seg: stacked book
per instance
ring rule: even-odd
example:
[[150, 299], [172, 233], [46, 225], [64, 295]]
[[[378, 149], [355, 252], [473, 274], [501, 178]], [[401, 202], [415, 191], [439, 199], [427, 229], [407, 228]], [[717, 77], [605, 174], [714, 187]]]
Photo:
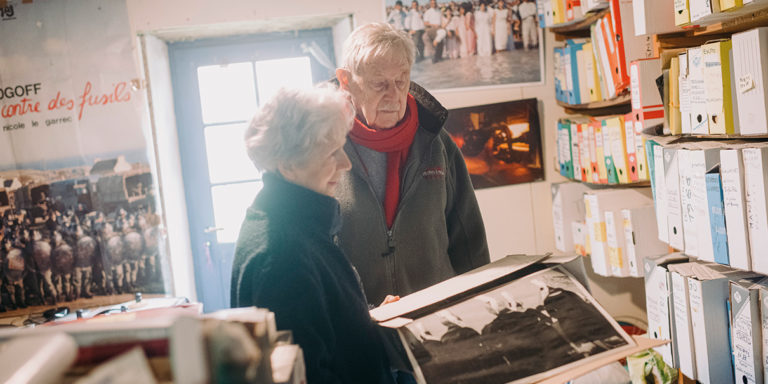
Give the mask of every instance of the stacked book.
[[768, 83], [768, 27], [761, 27], [732, 35], [732, 39], [724, 39], [710, 42], [701, 46], [685, 49], [672, 56], [665, 71], [665, 99], [669, 113], [665, 123], [667, 133], [675, 135], [768, 135], [768, 97], [766, 97], [766, 87]]
[[630, 64], [633, 59], [649, 57], [652, 51], [649, 39], [644, 36], [636, 36], [633, 20], [632, 2], [614, 0], [610, 1], [610, 11], [602, 14], [589, 26], [590, 38], [566, 40], [566, 46], [554, 48], [554, 61], [556, 98], [561, 102], [575, 105], [613, 99], [627, 91], [630, 85]]
[[174, 307], [122, 313], [80, 319], [33, 328], [3, 329], [0, 333], [0, 382], [75, 382], [79, 383], [132, 382], [152, 383], [157, 382], [200, 383], [220, 382], [301, 383], [306, 381], [301, 349], [290, 342], [290, 334], [276, 331], [274, 313], [254, 307], [226, 310], [207, 315], [190, 312], [189, 308]]
[[666, 244], [658, 240], [655, 224], [656, 220], [650, 188], [642, 188], [602, 190], [593, 190], [580, 183], [554, 183], [552, 187], [553, 215], [556, 249], [565, 252], [574, 252], [584, 255], [589, 254], [593, 271], [599, 275], [622, 277], [643, 277], [642, 265], [645, 258], [666, 254], [669, 250]]
[[635, 120], [636, 113], [603, 117], [599, 120], [583, 118], [560, 119], [558, 123], [557, 136], [558, 160], [560, 174], [570, 179], [596, 184], [625, 184], [648, 181], [649, 176], [645, 153], [645, 139], [640, 133], [643, 124]]
[[655, 203], [659, 239], [667, 243], [672, 247], [704, 261], [715, 262], [736, 268], [768, 274], [768, 260], [762, 252], [768, 248], [768, 210], [766, 203], [768, 190], [768, 142], [673, 142], [662, 145], [651, 139], [648, 143], [648, 158], [652, 176], [651, 182]]
[[656, 347], [668, 365], [678, 368], [687, 377], [701, 383], [764, 383], [768, 350], [762, 346], [768, 345], [768, 319], [768, 278], [762, 275], [700, 260], [690, 259], [679, 252], [669, 255], [647, 258], [644, 262], [646, 297], [649, 337], [659, 339], [672, 340], [672, 344]]

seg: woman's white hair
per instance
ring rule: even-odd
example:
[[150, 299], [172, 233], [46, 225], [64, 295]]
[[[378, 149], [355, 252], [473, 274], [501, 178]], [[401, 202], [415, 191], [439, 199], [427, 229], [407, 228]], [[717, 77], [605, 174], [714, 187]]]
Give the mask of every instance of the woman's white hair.
[[358, 75], [364, 67], [376, 59], [401, 55], [403, 60], [409, 67], [414, 63], [415, 55], [415, 46], [411, 38], [407, 33], [398, 30], [388, 23], [370, 23], [356, 28], [346, 40], [343, 47], [342, 60], [342, 67]]
[[266, 171], [277, 171], [279, 165], [305, 166], [323, 145], [343, 141], [351, 128], [355, 113], [347, 93], [329, 86], [320, 86], [309, 89], [281, 89], [264, 105], [260, 109], [252, 120], [245, 134], [245, 142], [248, 155], [258, 169]]

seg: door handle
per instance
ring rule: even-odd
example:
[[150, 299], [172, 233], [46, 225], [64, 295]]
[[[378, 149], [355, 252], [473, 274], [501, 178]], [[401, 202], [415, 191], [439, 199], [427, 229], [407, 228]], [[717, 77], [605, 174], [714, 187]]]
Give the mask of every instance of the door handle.
[[216, 227], [210, 226], [203, 229], [204, 233], [212, 233], [224, 230], [224, 228], [222, 227]]

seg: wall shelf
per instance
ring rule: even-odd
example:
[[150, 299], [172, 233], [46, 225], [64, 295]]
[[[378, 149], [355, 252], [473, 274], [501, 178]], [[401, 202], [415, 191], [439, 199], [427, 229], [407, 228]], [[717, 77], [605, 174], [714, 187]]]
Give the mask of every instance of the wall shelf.
[[768, 134], [758, 135], [751, 135], [747, 136], [743, 135], [713, 134], [706, 134], [708, 135], [697, 134], [666, 135], [662, 133], [663, 125], [658, 125], [645, 129], [641, 134], [648, 139], [663, 140], [665, 143], [674, 141], [676, 143], [682, 143], [695, 141], [708, 140], [716, 141], [719, 140], [727, 140], [764, 141], [768, 138]]
[[593, 116], [617, 114], [626, 114], [631, 112], [631, 95], [625, 91], [614, 99], [574, 105], [562, 102], [558, 100], [557, 103], [565, 109], [566, 113], [573, 114], [579, 114]]
[[583, 18], [569, 22], [553, 25], [548, 27], [551, 32], [555, 33], [556, 40], [560, 41], [571, 38], [585, 37], [589, 37], [590, 33], [590, 26], [594, 23], [601, 17], [609, 12], [609, 8], [607, 7], [586, 14]]

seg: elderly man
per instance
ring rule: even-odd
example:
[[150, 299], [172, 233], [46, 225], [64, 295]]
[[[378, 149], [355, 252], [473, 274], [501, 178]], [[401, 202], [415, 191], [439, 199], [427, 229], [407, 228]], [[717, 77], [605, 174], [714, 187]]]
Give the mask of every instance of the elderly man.
[[414, 45], [409, 36], [384, 23], [362, 25], [350, 35], [345, 44], [341, 67], [336, 72], [340, 87], [350, 92], [356, 112], [355, 124], [344, 147], [352, 163], [352, 171], [341, 178], [337, 193], [344, 221], [339, 243], [360, 275], [369, 303], [379, 304], [388, 294], [405, 295], [490, 262], [482, 218], [462, 154], [443, 127], [448, 112], [428, 93], [409, 79], [414, 56]]

